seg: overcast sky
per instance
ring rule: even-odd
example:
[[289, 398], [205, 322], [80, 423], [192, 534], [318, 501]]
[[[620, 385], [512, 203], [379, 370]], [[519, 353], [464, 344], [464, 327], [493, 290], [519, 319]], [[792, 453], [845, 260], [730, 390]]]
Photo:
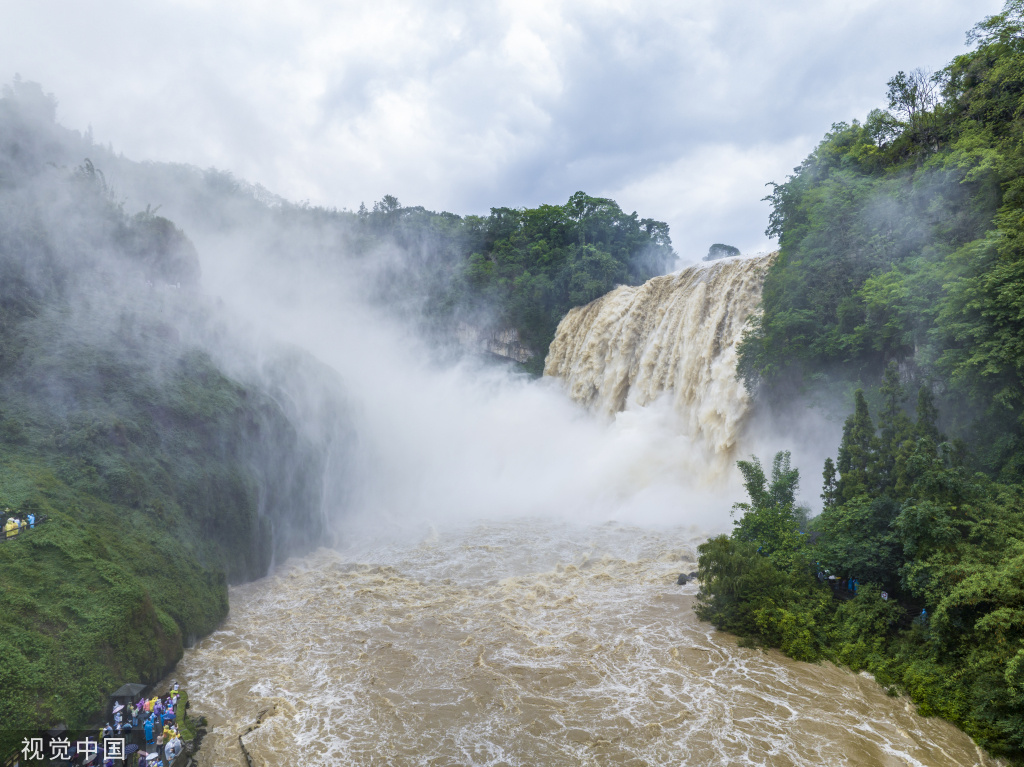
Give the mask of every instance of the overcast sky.
[[61, 123], [80, 130], [92, 125], [95, 139], [134, 159], [169, 160], [225, 169], [292, 199], [352, 209], [393, 193], [404, 204], [463, 213], [486, 213], [490, 207], [562, 203], [576, 190], [616, 199], [624, 209], [669, 222], [677, 249], [687, 260], [703, 254], [711, 242], [724, 241], [751, 252], [767, 249], [765, 182], [784, 180], [834, 122], [862, 117], [885, 102], [886, 81], [899, 70], [938, 69], [963, 50], [966, 30], [1000, 8], [1003, 0], [619, 0], [481, 2], [298, 0], [86, 0], [12, 0], [0, 12], [0, 78], [8, 83], [16, 72], [57, 95]]

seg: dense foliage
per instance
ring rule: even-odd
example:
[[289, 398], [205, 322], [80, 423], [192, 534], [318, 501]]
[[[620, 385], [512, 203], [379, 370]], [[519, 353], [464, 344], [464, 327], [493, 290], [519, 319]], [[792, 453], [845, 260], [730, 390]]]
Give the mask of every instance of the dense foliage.
[[770, 233], [780, 238], [781, 252], [765, 283], [763, 313], [743, 342], [740, 370], [750, 388], [778, 403], [798, 391], [815, 396], [839, 395], [852, 405], [836, 460], [824, 463], [823, 512], [799, 535], [800, 515], [790, 504], [768, 503], [743, 466], [751, 501], [733, 536], [716, 538], [701, 547], [701, 615], [721, 626], [805, 660], [827, 659], [871, 672], [890, 690], [907, 692], [923, 711], [955, 721], [990, 751], [1024, 764], [1024, 315], [1021, 310], [1024, 288], [1024, 0], [1010, 0], [1002, 13], [980, 23], [969, 38], [975, 46], [939, 73], [900, 73], [889, 82], [890, 111], [875, 110], [864, 123], [838, 124], [787, 181], [774, 187]]
[[272, 254], [295, 249], [295, 242], [310, 242], [308, 250], [321, 266], [334, 264], [346, 270], [363, 265], [359, 278], [392, 315], [400, 313], [423, 323], [436, 341], [455, 338], [461, 325], [468, 325], [485, 333], [507, 328], [517, 331], [521, 344], [534, 354], [526, 368], [538, 376], [558, 323], [569, 309], [590, 302], [620, 284], [636, 285], [671, 268], [676, 259], [665, 223], [624, 213], [614, 201], [577, 192], [563, 205], [543, 205], [535, 209], [492, 208], [488, 217], [431, 212], [421, 207], [404, 207], [392, 195], [355, 213], [285, 204], [261, 215], [268, 230], [260, 245]]
[[101, 172], [88, 160], [68, 169], [51, 161], [62, 149], [65, 133], [53, 123], [53, 100], [32, 84], [16, 82], [0, 102], [0, 510], [47, 516], [45, 525], [0, 542], [0, 719], [6, 738], [18, 728], [83, 725], [105, 702], [108, 693], [125, 682], [154, 681], [180, 657], [184, 644], [214, 628], [227, 613], [227, 583], [262, 576], [274, 556], [310, 545], [323, 533], [317, 522], [322, 463], [317, 447], [303, 438], [269, 391], [229, 378], [196, 340], [206, 309], [198, 289], [199, 265], [193, 245], [173, 223], [148, 211], [129, 216], [114, 199]]
[[901, 73], [889, 83], [890, 111], [874, 110], [864, 122], [838, 123], [785, 183], [774, 185], [769, 233], [779, 237], [781, 254], [768, 275], [764, 290], [764, 313], [742, 348], [741, 370], [751, 387], [763, 383], [770, 394], [785, 398], [797, 388], [828, 389], [848, 395], [862, 385], [873, 403], [885, 364], [898, 360], [905, 379], [931, 383], [942, 402], [949, 432], [957, 436], [986, 435], [976, 443], [980, 467], [1009, 481], [1022, 481], [1024, 446], [1024, 320], [1019, 308], [1024, 290], [1024, 114], [1024, 4], [1012, 0], [1003, 13], [983, 21], [970, 36], [977, 46], [934, 75]]
[[874, 425], [862, 390], [855, 392], [856, 408], [846, 422], [838, 462], [826, 461], [823, 513], [809, 522], [794, 504], [795, 471], [788, 471], [788, 454], [778, 454], [769, 488], [757, 461], [739, 463], [751, 501], [735, 507], [743, 512], [732, 535], [715, 538], [700, 547], [699, 565], [702, 587], [697, 614], [719, 627], [809, 661], [825, 659], [872, 672], [883, 686], [908, 692], [926, 715], [939, 715], [954, 721], [992, 752], [1022, 763], [1024, 756], [1024, 487], [996, 483], [965, 468], [963, 457], [935, 428], [936, 411], [926, 387], [920, 390], [914, 421], [905, 414], [903, 393], [895, 367], [889, 367], [883, 387], [886, 405]]
[[591, 197], [577, 191], [564, 206], [543, 205], [535, 209], [494, 208], [488, 218], [471, 222], [482, 227], [482, 238], [477, 249], [468, 256], [459, 300], [496, 306], [502, 322], [518, 329], [527, 345], [538, 352], [541, 363], [560, 319], [573, 307], [586, 304], [621, 284], [637, 285], [665, 271], [675, 260], [666, 224], [650, 219], [639, 219], [636, 213], [626, 215], [613, 200]]

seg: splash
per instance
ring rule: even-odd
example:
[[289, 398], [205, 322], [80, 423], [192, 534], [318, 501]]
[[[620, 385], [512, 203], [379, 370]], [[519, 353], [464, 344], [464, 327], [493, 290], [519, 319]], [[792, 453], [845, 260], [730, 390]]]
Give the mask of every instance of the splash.
[[748, 320], [759, 304], [764, 277], [775, 254], [750, 258], [738, 258], [693, 267], [652, 279], [638, 287], [621, 286], [587, 305], [573, 310], [559, 324], [545, 363], [545, 376], [561, 377], [570, 396], [579, 403], [610, 416], [634, 406], [644, 407], [667, 395], [686, 435], [719, 463], [727, 463], [734, 450], [749, 409], [749, 396], [736, 376], [737, 347]]

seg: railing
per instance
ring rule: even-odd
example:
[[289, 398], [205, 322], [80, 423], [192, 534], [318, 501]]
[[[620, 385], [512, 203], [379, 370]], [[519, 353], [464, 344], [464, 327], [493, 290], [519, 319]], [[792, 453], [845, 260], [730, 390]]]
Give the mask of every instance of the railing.
[[[28, 534], [45, 522], [49, 521], [49, 517], [45, 515], [38, 515], [31, 526], [27, 525], [20, 526], [16, 529], [9, 531], [5, 530], [7, 519], [0, 528], [0, 542], [4, 542], [17, 540], [20, 536]], [[21, 520], [27, 523], [26, 519]]]

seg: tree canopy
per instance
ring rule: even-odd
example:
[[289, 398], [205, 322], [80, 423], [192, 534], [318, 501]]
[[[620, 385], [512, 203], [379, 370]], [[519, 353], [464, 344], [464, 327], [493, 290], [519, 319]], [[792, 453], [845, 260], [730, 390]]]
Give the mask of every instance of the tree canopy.
[[366, 249], [379, 248], [382, 241], [392, 241], [409, 253], [424, 255], [417, 260], [430, 275], [426, 312], [437, 320], [447, 317], [486, 317], [485, 322], [516, 329], [525, 345], [536, 354], [530, 369], [539, 374], [558, 321], [572, 308], [592, 301], [620, 284], [637, 285], [669, 269], [676, 260], [667, 224], [623, 211], [614, 201], [577, 192], [563, 205], [544, 204], [536, 208], [493, 207], [487, 217], [432, 213], [421, 208], [405, 208], [391, 195], [360, 215], [360, 224], [366, 235], [360, 246]]
[[906, 691], [924, 712], [952, 720], [993, 753], [1024, 764], [1024, 592], [1020, 590], [1024, 529], [1024, 131], [1024, 0], [1010, 0], [1001, 12], [979, 23], [969, 37], [973, 47], [939, 72], [900, 72], [888, 82], [889, 110], [874, 110], [863, 122], [837, 123], [785, 182], [772, 185], [769, 235], [779, 238], [781, 252], [765, 279], [763, 309], [742, 343], [739, 369], [749, 388], [774, 403], [798, 396], [838, 396], [849, 408], [837, 454], [823, 463], [822, 513], [807, 523], [808, 544], [799, 556], [780, 557], [774, 539], [797, 523], [768, 500], [766, 480], [757, 462], [739, 462], [751, 499], [733, 537], [714, 539], [701, 547], [700, 570], [706, 576], [698, 612], [715, 624], [803, 659], [827, 659], [873, 673], [891, 692]]
[[816, 148], [785, 182], [772, 185], [769, 234], [779, 238], [781, 252], [765, 280], [763, 312], [742, 345], [740, 369], [750, 388], [763, 386], [770, 396], [785, 398], [797, 390], [848, 392], [861, 386], [870, 402], [877, 401], [883, 371], [889, 362], [897, 362], [911, 386], [927, 381], [942, 402], [949, 430], [958, 436], [986, 433], [988, 446], [978, 452], [979, 468], [1020, 481], [1024, 407], [1024, 321], [1020, 309], [1024, 288], [1024, 154], [1020, 104], [1024, 94], [1024, 38], [1020, 34], [1024, 9], [1019, 2], [1008, 2], [1003, 12], [980, 22], [971, 36], [977, 46], [938, 72], [900, 72], [888, 82], [889, 111], [875, 110], [864, 122], [836, 123]]

